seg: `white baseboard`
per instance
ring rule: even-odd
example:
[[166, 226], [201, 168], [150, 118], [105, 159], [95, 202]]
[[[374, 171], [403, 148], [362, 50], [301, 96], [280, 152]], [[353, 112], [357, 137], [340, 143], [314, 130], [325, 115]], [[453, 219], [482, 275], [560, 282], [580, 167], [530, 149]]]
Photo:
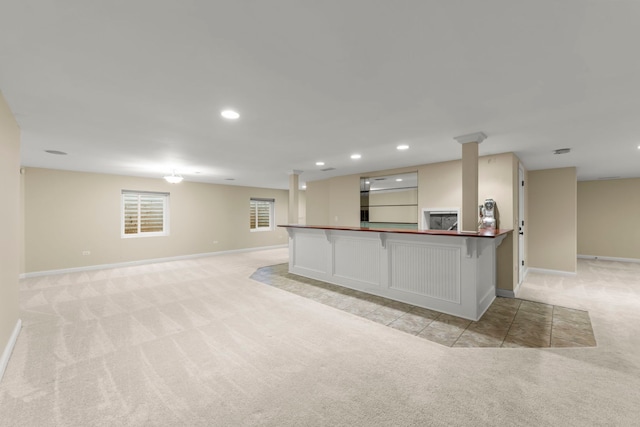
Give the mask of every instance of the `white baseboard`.
[[21, 329], [21, 319], [18, 319], [15, 326], [13, 331], [8, 341], [0, 358], [0, 382], [1, 382], [8, 363], [16, 342]]
[[517, 293], [519, 290], [521, 283], [518, 283], [515, 288], [514, 290], [506, 290], [504, 289], [496, 288], [496, 296], [500, 297], [511, 298], [516, 298]]
[[538, 273], [547, 274], [551, 275], [570, 276], [575, 276], [578, 274], [575, 272], [571, 272], [558, 270], [546, 269], [529, 267], [527, 272]]
[[150, 259], [109, 264], [102, 264], [89, 266], [34, 272], [20, 274], [20, 279], [49, 275], [62, 274], [116, 268], [135, 266], [155, 263], [207, 257], [216, 256], [235, 253], [250, 252], [273, 249], [288, 248], [288, 244], [280, 245], [257, 247], [215, 252], [185, 255], [170, 257]]
[[577, 258], [582, 259], [602, 260], [607, 261], [627, 262], [630, 263], [640, 263], [640, 259], [630, 258], [608, 257], [603, 256], [587, 255], [577, 255]]
[[500, 297], [509, 298], [515, 298], [515, 292], [511, 290], [507, 290], [498, 288], [496, 290], [496, 296]]

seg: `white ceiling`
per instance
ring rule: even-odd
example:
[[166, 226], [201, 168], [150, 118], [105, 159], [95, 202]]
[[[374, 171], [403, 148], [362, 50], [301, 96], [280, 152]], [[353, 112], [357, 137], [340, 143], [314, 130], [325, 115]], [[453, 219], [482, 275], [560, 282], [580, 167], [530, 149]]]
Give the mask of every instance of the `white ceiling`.
[[[541, 0], [531, 1], [322, 0], [218, 1], [211, 0], [3, 1], [0, 13], [0, 86], [22, 130], [22, 164], [30, 166], [160, 178], [173, 169], [189, 180], [287, 189], [289, 172], [302, 169], [301, 182], [349, 174], [459, 159], [462, 151], [454, 137], [482, 130], [488, 137], [480, 146], [480, 155], [514, 151], [529, 170], [576, 166], [580, 180], [640, 176], [640, 1]], [[225, 106], [237, 109], [242, 116], [236, 123], [223, 120], [218, 114]], [[572, 148], [571, 154], [553, 155], [556, 148]], [[400, 152], [394, 148], [400, 143], [410, 144], [410, 150]], [[67, 156], [48, 155], [44, 150], [62, 150]], [[351, 153], [362, 153], [361, 160], [350, 160]]]

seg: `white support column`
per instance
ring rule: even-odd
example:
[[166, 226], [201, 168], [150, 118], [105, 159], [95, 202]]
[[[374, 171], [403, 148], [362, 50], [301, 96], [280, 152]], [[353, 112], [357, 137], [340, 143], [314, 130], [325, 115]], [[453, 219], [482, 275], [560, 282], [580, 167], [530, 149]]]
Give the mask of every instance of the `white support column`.
[[289, 224], [297, 224], [299, 220], [299, 175], [304, 171], [298, 170], [292, 170], [289, 176], [289, 198], [288, 221]]
[[459, 229], [463, 232], [478, 232], [478, 146], [487, 136], [481, 132], [460, 136], [455, 138], [462, 146], [462, 194], [461, 221], [459, 221]]

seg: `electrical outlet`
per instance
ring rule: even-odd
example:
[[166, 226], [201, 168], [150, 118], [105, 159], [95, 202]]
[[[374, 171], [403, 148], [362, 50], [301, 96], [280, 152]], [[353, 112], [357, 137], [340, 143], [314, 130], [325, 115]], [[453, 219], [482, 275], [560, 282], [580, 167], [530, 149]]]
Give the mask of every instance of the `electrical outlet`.
[[88, 250], [83, 250], [82, 253], [83, 256], [88, 256], [92, 253]]

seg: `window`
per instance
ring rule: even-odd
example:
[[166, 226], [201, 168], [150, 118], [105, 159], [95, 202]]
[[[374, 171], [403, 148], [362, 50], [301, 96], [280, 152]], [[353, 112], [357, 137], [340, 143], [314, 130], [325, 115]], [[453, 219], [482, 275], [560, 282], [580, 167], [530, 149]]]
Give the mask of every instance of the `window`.
[[133, 237], [154, 236], [165, 236], [169, 234], [168, 211], [168, 203], [169, 193], [139, 192], [122, 190], [122, 221], [121, 234], [123, 238]]
[[264, 231], [273, 230], [273, 223], [274, 199], [268, 199], [250, 198], [250, 231]]

